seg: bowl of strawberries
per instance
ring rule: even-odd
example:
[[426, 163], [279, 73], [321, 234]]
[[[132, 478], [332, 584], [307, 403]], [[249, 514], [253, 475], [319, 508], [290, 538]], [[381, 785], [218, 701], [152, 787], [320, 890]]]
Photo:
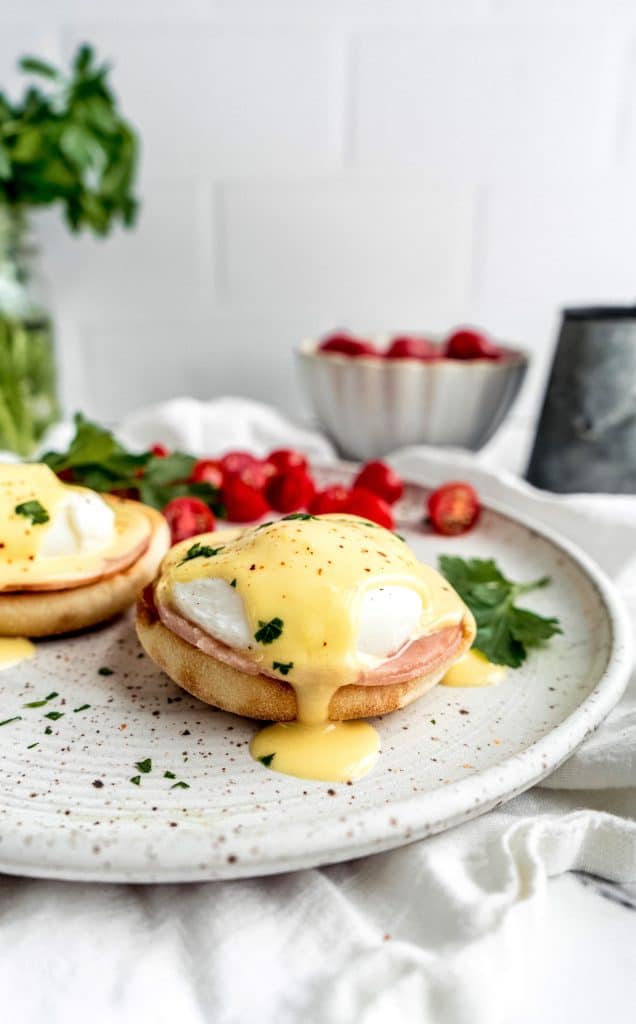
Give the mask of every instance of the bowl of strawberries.
[[478, 450], [491, 438], [509, 411], [520, 390], [528, 367], [528, 356], [519, 349], [499, 343], [480, 330], [460, 326], [442, 340], [420, 335], [398, 335], [379, 341], [339, 330], [319, 341], [307, 340], [297, 350], [302, 376], [319, 423], [345, 457], [366, 460], [376, 458], [405, 445], [426, 444]]

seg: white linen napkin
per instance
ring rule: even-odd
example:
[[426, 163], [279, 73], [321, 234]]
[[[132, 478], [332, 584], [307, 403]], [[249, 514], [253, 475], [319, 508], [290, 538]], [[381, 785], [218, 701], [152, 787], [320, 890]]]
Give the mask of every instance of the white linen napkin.
[[[264, 879], [177, 886], [109, 886], [0, 879], [0, 989], [12, 1020], [32, 1024], [92, 1020], [93, 1024], [160, 1022], [239, 1024], [249, 1020], [282, 1024], [382, 1024], [396, 1020], [459, 1024], [508, 1024], [533, 1020], [533, 989], [547, 951], [560, 952], [550, 924], [550, 878], [576, 869], [619, 882], [636, 882], [636, 681], [635, 677], [621, 703], [591, 738], [544, 785], [473, 821], [402, 849], [340, 865]], [[428, 484], [455, 477], [473, 481], [485, 499], [499, 500], [559, 530], [588, 551], [616, 581], [636, 618], [636, 497], [587, 496], [557, 497], [540, 492], [468, 455], [411, 448], [390, 460], [404, 475]], [[117, 432], [129, 444], [142, 446], [157, 441], [205, 455], [241, 446], [261, 453], [274, 446], [294, 445], [323, 461], [332, 456], [330, 445], [317, 435], [291, 425], [270, 409], [235, 398], [203, 403], [184, 398], [128, 417]], [[581, 903], [571, 903], [571, 930], [585, 928]]]

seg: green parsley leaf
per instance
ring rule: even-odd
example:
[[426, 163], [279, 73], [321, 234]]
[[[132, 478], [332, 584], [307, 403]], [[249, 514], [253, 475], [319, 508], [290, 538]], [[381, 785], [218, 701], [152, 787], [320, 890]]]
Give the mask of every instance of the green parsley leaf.
[[133, 784], [137, 786], [141, 785], [140, 784], [141, 778], [140, 774], [135, 776], [131, 777], [129, 781]]
[[49, 514], [39, 501], [35, 500], [31, 500], [20, 504], [15, 507], [14, 512], [19, 515], [31, 519], [32, 525], [38, 525], [43, 524], [49, 521]]
[[296, 520], [300, 520], [304, 521], [316, 519], [317, 517], [308, 513], [296, 512], [282, 517], [282, 521]]
[[282, 675], [287, 676], [290, 671], [294, 666], [294, 662], [284, 663], [274, 661], [272, 666], [274, 670], [278, 670]]
[[189, 784], [183, 781], [178, 781], [173, 784], [170, 788], [172, 789], [176, 788], [185, 789], [191, 788]]
[[51, 735], [53, 731], [51, 727], [47, 725], [44, 731], [45, 735]]
[[256, 532], [257, 532], [271, 525], [273, 525], [273, 521], [268, 521], [263, 523], [256, 527]]
[[7, 719], [2, 721], [0, 721], [0, 727], [4, 726], [11, 723], [15, 721], [21, 720], [22, 716], [18, 715]]
[[232, 588], [236, 588], [237, 584], [237, 579], [235, 578], [231, 581], [230, 585]]
[[175, 779], [176, 777], [175, 773], [172, 772], [168, 770], [166, 770], [163, 777], [169, 779]]
[[83, 711], [90, 708], [92, 706], [89, 704], [85, 704], [73, 709], [74, 713], [82, 712]]
[[37, 742], [35, 742], [27, 746], [27, 749], [32, 749], [38, 746], [40, 744]]
[[51, 720], [56, 721], [60, 719], [60, 718], [64, 716], [64, 712], [54, 711], [46, 713], [44, 717]]
[[283, 627], [283, 622], [278, 616], [267, 622], [259, 620], [259, 628], [254, 636], [257, 641], [263, 644], [269, 644], [279, 638], [282, 633]]
[[551, 581], [546, 577], [527, 583], [516, 583], [506, 578], [493, 560], [475, 559], [465, 560], [459, 557], [441, 555], [439, 561], [440, 570], [472, 612], [477, 624], [477, 634], [474, 646], [493, 663], [517, 668], [525, 661], [529, 648], [540, 646], [553, 636], [562, 633], [558, 619], [543, 617], [526, 609], [518, 608], [515, 603], [518, 597], [535, 589], [545, 587]]
[[188, 550], [186, 554], [181, 560], [179, 564], [181, 565], [188, 561], [199, 557], [208, 558], [216, 556], [223, 549], [224, 545], [215, 548], [195, 542]]
[[114, 674], [114, 670], [113, 670], [106, 666], [103, 666], [98, 669], [98, 674], [105, 677], [110, 676]]
[[73, 482], [101, 492], [123, 492], [161, 510], [174, 498], [184, 496], [197, 497], [209, 504], [222, 518], [223, 514], [218, 498], [219, 492], [208, 483], [191, 481], [190, 477], [196, 461], [194, 457], [181, 452], [174, 452], [164, 457], [155, 455], [152, 451], [137, 453], [128, 452], [110, 431], [76, 413], [75, 420], [75, 436], [66, 452], [48, 452], [41, 458], [54, 472], [71, 471]]
[[22, 708], [36, 708], [44, 706], [49, 702], [60, 695], [54, 691], [42, 699], [24, 704]]
[[262, 764], [269, 767], [271, 764], [275, 756], [275, 752], [264, 756], [263, 756], [258, 759]]
[[135, 763], [135, 767], [142, 773], [145, 774], [149, 773], [152, 769], [152, 762], [151, 758], [147, 758], [143, 760]]

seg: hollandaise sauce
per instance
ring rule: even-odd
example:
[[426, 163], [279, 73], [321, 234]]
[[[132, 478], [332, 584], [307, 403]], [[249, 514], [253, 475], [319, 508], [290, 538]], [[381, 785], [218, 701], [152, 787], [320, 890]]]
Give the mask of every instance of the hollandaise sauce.
[[34, 645], [30, 640], [20, 637], [0, 637], [0, 671], [13, 667], [21, 662], [31, 658], [36, 654], [36, 649]]
[[494, 685], [502, 681], [508, 671], [505, 666], [495, 664], [489, 661], [483, 653], [475, 649], [471, 649], [448, 670], [441, 681], [443, 685], [455, 687], [482, 687]]
[[380, 738], [376, 729], [365, 721], [339, 722], [325, 722], [318, 724], [308, 724], [298, 721], [287, 723], [276, 723], [259, 731], [251, 741], [250, 752], [254, 758], [272, 769], [285, 774], [308, 779], [337, 782], [354, 781], [369, 773], [378, 758], [380, 747]]
[[424, 633], [460, 623], [469, 614], [454, 590], [434, 569], [420, 563], [401, 538], [369, 522], [343, 515], [313, 516], [298, 514], [254, 530], [217, 532], [198, 539], [197, 545], [180, 544], [168, 555], [155, 596], [209, 630], [211, 619], [205, 615], [203, 592], [199, 591], [199, 608], [184, 605], [189, 585], [199, 581], [224, 580], [241, 599], [247, 622], [241, 653], [263, 674], [291, 686], [296, 694], [297, 721], [266, 726], [254, 737], [250, 749], [253, 757], [273, 770], [309, 779], [344, 782], [361, 778], [373, 767], [381, 747], [378, 733], [369, 723], [329, 721], [329, 707], [338, 688], [358, 682], [361, 671], [373, 670], [387, 660], [387, 655], [360, 649], [360, 607], [365, 595], [380, 588], [404, 588], [419, 598], [409, 636], [401, 639], [398, 648]]

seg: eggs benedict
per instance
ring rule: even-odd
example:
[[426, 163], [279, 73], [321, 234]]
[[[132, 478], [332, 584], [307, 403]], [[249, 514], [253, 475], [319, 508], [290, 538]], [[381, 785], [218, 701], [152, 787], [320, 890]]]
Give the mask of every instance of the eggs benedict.
[[418, 562], [406, 543], [392, 532], [352, 515], [297, 513], [255, 528], [208, 533], [178, 544], [165, 557], [157, 580], [145, 590], [138, 604], [137, 631], [144, 649], [174, 680], [198, 698], [230, 712], [278, 723], [261, 731], [252, 741], [252, 755], [271, 768], [303, 777], [340, 781], [358, 778], [370, 769], [380, 748], [377, 734], [368, 723], [352, 720], [381, 715], [403, 707], [437, 683], [450, 665], [469, 649], [475, 634], [474, 618], [447, 581], [433, 569]]
[[[88, 489], [63, 483], [45, 464], [0, 464], [0, 636], [5, 638], [49, 636], [82, 629], [113, 617], [134, 602], [140, 590], [151, 580], [170, 544], [167, 525], [161, 514], [137, 502], [98, 494]], [[16, 650], [15, 643], [6, 647]]]

